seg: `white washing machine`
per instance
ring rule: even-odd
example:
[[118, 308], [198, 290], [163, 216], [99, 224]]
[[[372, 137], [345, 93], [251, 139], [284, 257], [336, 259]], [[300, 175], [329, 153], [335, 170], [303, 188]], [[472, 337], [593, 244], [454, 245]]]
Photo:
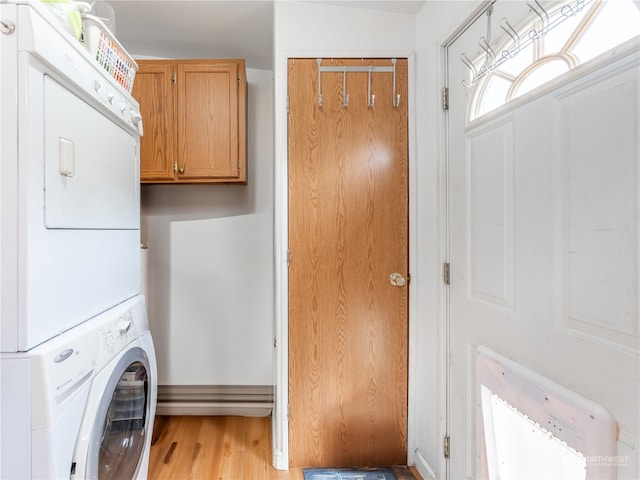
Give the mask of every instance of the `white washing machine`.
[[105, 479], [147, 478], [149, 455], [157, 396], [156, 359], [147, 319], [143, 296], [137, 296], [25, 353], [4, 353], [0, 365], [1, 397], [0, 478], [25, 479], [98, 478]]

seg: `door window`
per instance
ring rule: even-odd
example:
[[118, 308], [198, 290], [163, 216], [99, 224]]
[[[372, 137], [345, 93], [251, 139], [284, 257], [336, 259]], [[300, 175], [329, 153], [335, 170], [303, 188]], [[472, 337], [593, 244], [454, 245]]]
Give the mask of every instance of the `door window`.
[[98, 478], [107, 480], [112, 479], [134, 478], [139, 463], [141, 458], [145, 442], [147, 405], [148, 401], [148, 377], [146, 367], [141, 362], [133, 362], [120, 377], [112, 396], [103, 427], [99, 457]]
[[484, 42], [483, 53], [472, 62], [463, 54], [462, 58], [469, 68], [469, 78], [463, 82], [466, 86], [474, 86], [469, 112], [470, 121], [492, 111], [510, 101], [521, 96], [580, 65], [602, 54], [640, 34], [640, 8], [634, 0], [594, 1], [581, 0], [566, 4], [562, 3], [555, 10], [545, 11], [538, 2], [529, 2], [532, 12], [527, 23], [518, 29], [514, 28], [506, 17], [499, 20], [500, 31], [504, 33], [500, 42], [494, 47]]

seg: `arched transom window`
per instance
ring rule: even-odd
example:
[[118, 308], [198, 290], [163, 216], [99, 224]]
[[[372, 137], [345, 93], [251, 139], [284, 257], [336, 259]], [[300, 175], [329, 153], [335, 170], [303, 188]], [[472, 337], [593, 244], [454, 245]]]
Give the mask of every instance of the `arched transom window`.
[[493, 48], [485, 43], [483, 55], [472, 62], [463, 55], [462, 61], [470, 68], [470, 79], [462, 83], [473, 88], [469, 112], [470, 121], [482, 116], [584, 63], [640, 35], [640, 0], [581, 0], [569, 2], [561, 2], [552, 10], [544, 7], [536, 0], [524, 4], [530, 8], [532, 21], [517, 31], [511, 26], [506, 18], [501, 19], [500, 26], [504, 33], [501, 48]]

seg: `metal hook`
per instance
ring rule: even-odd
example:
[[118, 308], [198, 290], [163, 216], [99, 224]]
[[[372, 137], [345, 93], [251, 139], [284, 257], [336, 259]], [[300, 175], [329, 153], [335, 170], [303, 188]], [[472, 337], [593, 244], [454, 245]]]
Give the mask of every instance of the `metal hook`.
[[322, 62], [322, 58], [317, 58], [318, 70], [317, 86], [318, 90], [318, 107], [322, 109], [323, 103], [323, 97], [321, 85], [321, 71], [320, 67]]
[[392, 101], [392, 105], [394, 108], [398, 108], [400, 104], [400, 94], [396, 94], [396, 65], [397, 59], [393, 58], [391, 60], [393, 68], [393, 86]]
[[369, 108], [373, 108], [375, 99], [375, 94], [371, 94], [371, 72], [372, 74], [371, 66], [369, 66], [368, 75], [368, 84], [367, 101], [367, 105]]
[[480, 37], [478, 43], [479, 46], [485, 51], [486, 55], [484, 67], [490, 70], [496, 55], [494, 50], [491, 47], [485, 38], [486, 37]]
[[500, 27], [510, 36], [513, 41], [513, 46], [510, 48], [502, 52], [503, 57], [507, 58], [511, 58], [515, 57], [518, 53], [520, 49], [520, 37], [513, 27], [508, 22], [507, 18], [502, 18], [500, 21]]
[[468, 67], [471, 72], [471, 81], [463, 80], [462, 84], [466, 87], [470, 87], [476, 83], [478, 74], [477, 70], [475, 66], [468, 58], [465, 53], [462, 53], [460, 58], [463, 63]]
[[349, 100], [349, 95], [346, 91], [346, 67], [343, 67], [343, 106], [347, 108]]
[[584, 7], [585, 1], [583, 0], [577, 0], [576, 3], [575, 8], [568, 4], [562, 7], [561, 12], [565, 17], [570, 17], [575, 15], [581, 11]]
[[548, 31], [549, 21], [549, 17], [547, 12], [541, 5], [538, 0], [527, 0], [528, 6], [537, 14], [541, 21], [542, 27], [539, 31], [533, 30], [530, 31], [530, 36], [532, 39], [536, 39], [540, 38], [545, 35]]

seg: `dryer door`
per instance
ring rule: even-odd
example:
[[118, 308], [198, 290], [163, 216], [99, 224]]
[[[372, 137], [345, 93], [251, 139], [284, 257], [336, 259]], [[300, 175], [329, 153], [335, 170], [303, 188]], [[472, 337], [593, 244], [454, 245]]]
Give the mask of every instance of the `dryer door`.
[[86, 469], [86, 478], [112, 479], [116, 480], [137, 478], [146, 442], [150, 441], [151, 434], [149, 430], [151, 401], [149, 387], [151, 371], [147, 354], [140, 347], [134, 347], [126, 352], [117, 363], [106, 386], [95, 420], [89, 447]]

